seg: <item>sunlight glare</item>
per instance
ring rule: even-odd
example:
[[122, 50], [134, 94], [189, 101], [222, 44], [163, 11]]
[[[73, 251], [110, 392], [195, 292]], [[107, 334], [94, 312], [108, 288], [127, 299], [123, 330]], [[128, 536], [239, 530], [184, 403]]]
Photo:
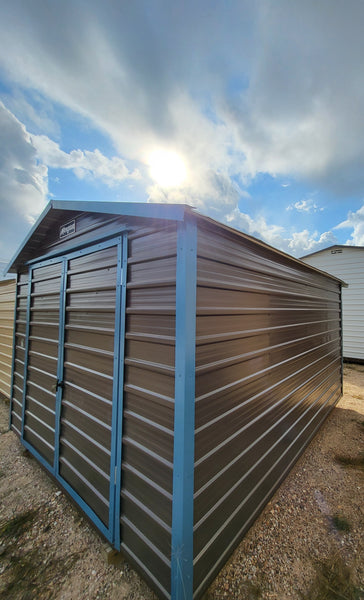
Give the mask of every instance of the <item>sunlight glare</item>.
[[162, 187], [176, 187], [181, 185], [186, 178], [187, 173], [185, 164], [181, 157], [176, 152], [167, 150], [156, 150], [151, 153], [149, 159], [150, 173], [152, 178]]

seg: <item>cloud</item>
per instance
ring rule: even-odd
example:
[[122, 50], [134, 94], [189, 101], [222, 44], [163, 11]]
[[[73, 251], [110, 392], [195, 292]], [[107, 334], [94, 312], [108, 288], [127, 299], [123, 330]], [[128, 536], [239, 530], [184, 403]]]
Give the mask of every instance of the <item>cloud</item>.
[[116, 156], [110, 159], [106, 157], [98, 150], [91, 151], [73, 150], [69, 153], [62, 151], [59, 145], [48, 137], [43, 135], [37, 136], [32, 135], [31, 138], [33, 145], [37, 151], [37, 155], [40, 160], [49, 167], [60, 169], [67, 169], [72, 170], [79, 179], [87, 178], [99, 179], [111, 187], [115, 186], [125, 179], [140, 179], [140, 175], [139, 170], [129, 171], [124, 160]]
[[48, 168], [67, 169], [73, 171], [78, 178], [98, 179], [112, 187], [127, 179], [140, 179], [139, 170], [130, 171], [123, 160], [117, 156], [106, 158], [99, 150], [91, 151], [74, 150], [69, 153], [62, 151], [57, 143], [43, 135], [31, 135], [23, 124], [0, 102], [0, 216], [1, 224], [0, 255], [10, 258], [45, 206], [48, 194]]
[[[80, 0], [68, 0], [45, 7], [42, 1], [15, 0], [3, 7], [0, 22], [0, 64], [9, 78], [81, 114], [110, 136], [121, 156], [144, 163], [151, 147], [167, 145], [188, 159], [193, 154], [190, 170], [196, 181], [201, 170], [206, 181], [212, 182], [207, 173], [213, 169], [221, 177], [236, 177], [244, 183], [258, 173], [292, 176], [317, 182], [338, 193], [352, 194], [364, 189], [364, 120], [364, 79], [360, 77], [364, 47], [361, 24], [364, 18], [364, 2], [352, 0], [349, 7], [339, 0], [308, 1], [270, 0], [259, 3], [237, 0], [225, 5], [204, 1], [178, 4], [160, 0], [151, 6], [147, 0], [129, 3], [91, 0], [86, 5]], [[194, 136], [180, 124], [187, 122], [186, 115], [192, 117]]]
[[286, 210], [296, 210], [297, 212], [310, 213], [320, 212], [324, 210], [323, 208], [318, 206], [312, 199], [303, 199], [305, 200], [295, 202], [294, 204], [291, 204], [286, 207]]
[[292, 231], [289, 236], [287, 232], [282, 226], [270, 223], [262, 216], [252, 219], [251, 216], [242, 212], [236, 207], [227, 217], [226, 222], [231, 226], [240, 229], [245, 232], [264, 241], [272, 246], [296, 257], [299, 257], [304, 255], [337, 243], [337, 239], [332, 231], [325, 232], [321, 234], [317, 232], [310, 232], [306, 229], [301, 231]]
[[47, 177], [47, 167], [38, 161], [36, 151], [33, 145], [29, 134], [24, 127], [0, 101], [0, 220], [1, 224], [0, 255], [10, 258], [27, 231], [45, 205], [48, 188]]
[[346, 242], [347, 245], [364, 246], [364, 205], [355, 212], [350, 211], [347, 219], [336, 226], [335, 229], [354, 229], [350, 237]]

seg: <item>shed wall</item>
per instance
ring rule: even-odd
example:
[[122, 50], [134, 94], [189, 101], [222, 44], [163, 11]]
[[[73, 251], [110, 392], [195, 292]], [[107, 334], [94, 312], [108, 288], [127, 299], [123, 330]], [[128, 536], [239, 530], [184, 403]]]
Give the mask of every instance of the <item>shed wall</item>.
[[[124, 249], [127, 256], [127, 275], [125, 335], [124, 385], [120, 390], [123, 440], [121, 452], [122, 472], [115, 473], [115, 481], [121, 481], [121, 492], [115, 510], [121, 525], [115, 541], [162, 597], [170, 597], [170, 584], [173, 463], [174, 393], [177, 228], [174, 222], [137, 219], [85, 213], [77, 214], [60, 212], [53, 220], [53, 225], [44, 235], [38, 251], [43, 260], [56, 253], [67, 254], [77, 245], [83, 247], [118, 230], [127, 230], [128, 242]], [[105, 396], [101, 371], [94, 382], [83, 370], [94, 371], [92, 345], [99, 346], [106, 362], [113, 350], [104, 334], [113, 334], [114, 316], [110, 310], [115, 304], [115, 293], [106, 299], [105, 312], [100, 305], [93, 316], [87, 303], [88, 295], [96, 300], [99, 294], [89, 276], [76, 275], [74, 291], [70, 285], [65, 338], [65, 368], [72, 385], [66, 385], [61, 409], [66, 412], [63, 422], [66, 429], [77, 414], [73, 407], [83, 399], [83, 387], [94, 387], [95, 397]], [[28, 271], [18, 277], [14, 379], [11, 416], [12, 428], [21, 437], [28, 297], [29, 293]], [[111, 414], [109, 403], [101, 413], [95, 414], [95, 427], [87, 417], [70, 424], [71, 443], [60, 443], [61, 475], [77, 488], [80, 479], [69, 468], [70, 456], [76, 455], [80, 472], [90, 470], [90, 464], [85, 462], [77, 431], [87, 425], [89, 436], [98, 435], [99, 425], [109, 435]], [[55, 419], [55, 407], [49, 405], [49, 390], [56, 381], [57, 355], [46, 360], [41, 368], [44, 372], [48, 364], [52, 373], [41, 373], [34, 396], [35, 425], [40, 426], [45, 436], [53, 435], [52, 440], [45, 440], [50, 446], [54, 445], [54, 425], [47, 423], [43, 426], [44, 419]], [[59, 308], [48, 304], [53, 294], [47, 282], [47, 290], [39, 289], [40, 310], [36, 319], [40, 337], [49, 337], [49, 331], [54, 331], [50, 345], [58, 337]], [[85, 489], [81, 491], [106, 525], [107, 517], [105, 497], [99, 502]], [[76, 219], [76, 232], [61, 243], [59, 239], [59, 224]], [[99, 499], [107, 490], [108, 478], [103, 465], [96, 463], [105, 453], [100, 450], [100, 456], [91, 457], [97, 468], [96, 476], [106, 481], [105, 489], [97, 490]], [[37, 438], [29, 440], [36, 449], [49, 454], [49, 463], [53, 460], [53, 451]], [[58, 285], [60, 262], [49, 267], [54, 282]], [[103, 286], [112, 285], [115, 291], [115, 267], [109, 264], [111, 283], [105, 280]], [[108, 363], [104, 376], [105, 385], [113, 382]], [[47, 336], [41, 333], [42, 320], [48, 328]], [[32, 308], [37, 300], [32, 282]], [[107, 426], [99, 422], [108, 419]], [[97, 443], [105, 444], [98, 436]], [[25, 429], [25, 438], [31, 434]], [[27, 388], [32, 385], [28, 377]], [[31, 335], [34, 323], [29, 326]]]
[[339, 283], [300, 267], [297, 263], [250, 242], [206, 226], [200, 226], [198, 233], [195, 446], [194, 533], [194, 581], [195, 597], [199, 596], [221, 567], [309, 441], [320, 424], [341, 395], [341, 356], [340, 287]]
[[170, 589], [173, 459], [175, 336], [176, 292], [176, 253], [177, 231], [175, 224], [158, 229], [137, 230], [129, 235], [127, 300], [126, 311], [126, 334], [124, 386], [121, 510], [121, 548], [136, 563], [153, 586], [164, 597], [169, 597]]
[[15, 293], [16, 284], [14, 280], [6, 280], [0, 283], [0, 393], [10, 399], [12, 360], [13, 341], [14, 321]]
[[347, 288], [343, 288], [342, 294], [343, 304], [343, 354], [345, 358], [364, 361], [364, 248], [345, 248], [327, 249], [307, 257], [303, 258], [304, 262], [329, 273], [343, 280], [349, 284]]

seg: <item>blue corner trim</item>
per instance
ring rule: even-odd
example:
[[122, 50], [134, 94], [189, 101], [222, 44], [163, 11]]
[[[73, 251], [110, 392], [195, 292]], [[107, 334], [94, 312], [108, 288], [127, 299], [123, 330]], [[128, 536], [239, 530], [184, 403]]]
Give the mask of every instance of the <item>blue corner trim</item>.
[[16, 320], [18, 305], [18, 290], [19, 276], [18, 272], [16, 276], [15, 297], [14, 310], [13, 325], [12, 360], [11, 380], [10, 389], [9, 417], [9, 430], [11, 429], [12, 419], [13, 400], [14, 388], [15, 357], [16, 337]]
[[195, 411], [195, 356], [196, 334], [196, 292], [197, 270], [197, 227], [194, 219], [187, 218], [184, 222], [178, 224], [177, 245], [176, 300], [176, 343], [175, 378], [174, 446], [173, 493], [172, 522], [171, 579], [171, 600], [192, 600], [193, 594], [193, 503], [194, 481], [194, 433]]
[[114, 467], [115, 471], [114, 488], [114, 513], [113, 517], [114, 537], [113, 546], [120, 551], [121, 538], [120, 537], [120, 513], [122, 466], [122, 442], [123, 420], [123, 399], [124, 377], [125, 335], [126, 295], [127, 273], [128, 247], [128, 238], [126, 232], [122, 239], [122, 243], [120, 255], [120, 282], [118, 281], [117, 305], [116, 306], [118, 319], [115, 325], [115, 355], [117, 374], [117, 386], [113, 403], [113, 424], [115, 427], [115, 456]]

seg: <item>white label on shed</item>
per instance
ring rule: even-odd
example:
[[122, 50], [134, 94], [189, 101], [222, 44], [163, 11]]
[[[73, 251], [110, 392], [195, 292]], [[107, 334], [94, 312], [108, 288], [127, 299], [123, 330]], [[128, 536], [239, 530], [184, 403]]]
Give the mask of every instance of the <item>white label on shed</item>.
[[73, 220], [61, 226], [60, 229], [59, 237], [62, 238], [63, 238], [76, 232], [75, 220]]

